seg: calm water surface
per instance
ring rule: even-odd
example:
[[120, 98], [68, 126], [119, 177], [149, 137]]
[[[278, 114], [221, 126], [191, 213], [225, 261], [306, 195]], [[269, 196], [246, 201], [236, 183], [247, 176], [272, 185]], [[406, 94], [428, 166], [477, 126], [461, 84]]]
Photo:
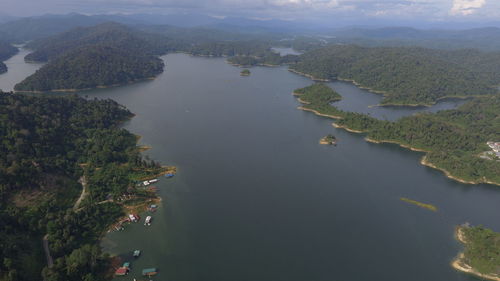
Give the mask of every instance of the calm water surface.
[[20, 47], [20, 51], [14, 56], [4, 62], [8, 68], [8, 72], [0, 74], [0, 89], [4, 91], [12, 91], [15, 85], [20, 82], [26, 77], [32, 74], [44, 64], [36, 63], [24, 63], [24, 57], [31, 51], [21, 48]]
[[[141, 280], [140, 271], [146, 267], [157, 267], [161, 272], [153, 280], [234, 281], [297, 281], [330, 280], [438, 281], [475, 280], [468, 276], [454, 271], [449, 264], [462, 247], [454, 240], [453, 233], [455, 225], [468, 221], [474, 224], [483, 224], [500, 232], [499, 210], [500, 189], [488, 185], [469, 186], [447, 179], [442, 173], [418, 164], [422, 154], [405, 150], [393, 145], [378, 145], [365, 142], [362, 136], [332, 128], [331, 120], [295, 109], [299, 104], [291, 94], [294, 89], [312, 84], [309, 79], [290, 73], [284, 68], [253, 68], [250, 77], [240, 77], [238, 68], [225, 64], [223, 59], [197, 58], [181, 54], [165, 55], [166, 71], [155, 80], [117, 88], [85, 92], [85, 95], [115, 99], [138, 115], [124, 126], [135, 133], [143, 136], [142, 142], [154, 147], [146, 153], [164, 164], [177, 165], [179, 174], [171, 180], [162, 178], [158, 185], [163, 201], [150, 228], [136, 223], [122, 231], [109, 234], [102, 243], [107, 251], [129, 258], [132, 250], [141, 248], [143, 255], [133, 262], [131, 275], [116, 280]], [[417, 109], [374, 108], [366, 109], [366, 105], [379, 103], [380, 99], [349, 84], [337, 82], [330, 84], [345, 97], [338, 105], [345, 109], [367, 110], [374, 115], [391, 119], [414, 113]], [[400, 201], [401, 196], [436, 205], [440, 210], [435, 213]], [[319, 145], [318, 140], [331, 132], [340, 140], [337, 147]]]

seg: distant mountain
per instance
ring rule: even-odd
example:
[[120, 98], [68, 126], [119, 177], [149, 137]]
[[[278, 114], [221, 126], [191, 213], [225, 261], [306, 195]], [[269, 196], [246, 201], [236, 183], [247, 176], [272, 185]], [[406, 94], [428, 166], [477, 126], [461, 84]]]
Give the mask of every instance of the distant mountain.
[[469, 48], [478, 49], [486, 51], [495, 51], [500, 50], [500, 28], [496, 27], [488, 27], [460, 30], [445, 30], [435, 29], [423, 30], [407, 27], [387, 27], [383, 28], [347, 28], [337, 29], [326, 34], [335, 38], [328, 40], [332, 43], [341, 43], [356, 44], [368, 46], [418, 46], [430, 48], [445, 49], [460, 49]]
[[59, 33], [78, 26], [91, 26], [105, 21], [104, 19], [77, 14], [70, 14], [66, 15], [48, 15], [36, 17], [23, 18], [5, 23], [0, 24], [0, 33], [5, 41], [16, 43], [21, 43], [32, 40], [45, 37]]

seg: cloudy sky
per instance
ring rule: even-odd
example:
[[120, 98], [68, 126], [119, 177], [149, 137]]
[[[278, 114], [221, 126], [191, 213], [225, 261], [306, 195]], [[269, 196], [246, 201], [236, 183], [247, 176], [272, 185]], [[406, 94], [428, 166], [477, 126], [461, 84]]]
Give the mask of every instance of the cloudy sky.
[[58, 13], [77, 12], [90, 14], [103, 13], [159, 13], [163, 14], [176, 13], [201, 13], [216, 16], [223, 16], [234, 15], [266, 19], [274, 18], [283, 19], [306, 19], [329, 20], [337, 18], [352, 18], [357, 17], [383, 19], [425, 20], [430, 21], [456, 20], [465, 21], [469, 20], [482, 21], [500, 21], [500, 0], [0, 0], [0, 6], [3, 13], [19, 16], [37, 15], [47, 13]]

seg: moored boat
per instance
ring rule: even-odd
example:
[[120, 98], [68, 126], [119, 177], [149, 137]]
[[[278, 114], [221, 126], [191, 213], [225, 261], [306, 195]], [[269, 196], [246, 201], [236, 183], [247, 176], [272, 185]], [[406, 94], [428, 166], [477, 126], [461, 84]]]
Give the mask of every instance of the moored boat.
[[144, 225], [148, 225], [147, 226], [151, 225], [151, 221], [152, 217], [151, 216], [147, 216], [145, 220], [145, 221]]
[[138, 258], [140, 256], [141, 252], [140, 250], [134, 250], [133, 255], [133, 257]]

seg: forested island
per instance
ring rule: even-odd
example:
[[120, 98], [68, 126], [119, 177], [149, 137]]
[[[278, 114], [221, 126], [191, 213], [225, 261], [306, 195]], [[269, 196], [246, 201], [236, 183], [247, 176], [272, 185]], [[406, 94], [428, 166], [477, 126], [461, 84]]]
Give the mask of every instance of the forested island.
[[[0, 280], [40, 280], [42, 274], [44, 280], [56, 281], [81, 280], [103, 280], [107, 277], [109, 257], [102, 253], [98, 241], [107, 228], [124, 214], [123, 209], [129, 204], [156, 198], [155, 194], [137, 187], [135, 183], [140, 180], [154, 177], [168, 169], [152, 161], [143, 159], [136, 144], [137, 137], [126, 130], [119, 128], [119, 124], [133, 116], [131, 112], [112, 100], [88, 100], [74, 96], [57, 97], [24, 95], [11, 93], [0, 93], [0, 131], [2, 135], [0, 162], [0, 251], [2, 258], [0, 265]], [[42, 237], [46, 237], [54, 264], [48, 268], [42, 244]], [[83, 193], [87, 193], [82, 201], [76, 199]], [[83, 189], [79, 181], [86, 185]]]
[[467, 183], [487, 183], [500, 185], [500, 161], [494, 161], [478, 157], [481, 153], [488, 150], [486, 141], [500, 139], [500, 95], [473, 99], [457, 109], [440, 111], [436, 113], [422, 113], [412, 116], [404, 117], [394, 122], [377, 119], [364, 114], [343, 111], [330, 104], [339, 99], [339, 94], [324, 84], [317, 84], [305, 88], [294, 90], [299, 96], [299, 100], [304, 104], [301, 109], [312, 111], [319, 115], [337, 119], [334, 125], [354, 132], [365, 133], [369, 141], [380, 143], [395, 143], [410, 149], [427, 153], [422, 160], [422, 164], [444, 171], [448, 177]]
[[473, 56], [464, 60], [462, 56], [463, 52], [436, 50], [417, 48], [389, 47], [369, 48], [352, 45], [333, 45], [313, 50], [300, 56], [298, 62], [290, 66], [291, 70], [317, 80], [330, 80], [335, 79], [352, 81], [359, 86], [384, 95], [381, 105], [431, 105], [441, 99], [452, 97], [461, 98], [474, 96], [491, 95], [498, 93], [494, 85], [500, 83], [498, 76], [500, 72], [498, 65], [484, 68], [480, 69], [477, 64], [482, 61], [487, 61], [488, 54], [472, 52]]
[[465, 248], [463, 252], [454, 260], [452, 264], [455, 269], [474, 275], [483, 279], [494, 280], [500, 280], [500, 234], [489, 229], [479, 226], [472, 227], [466, 224], [459, 227], [457, 227], [456, 234], [457, 239], [464, 244]]

